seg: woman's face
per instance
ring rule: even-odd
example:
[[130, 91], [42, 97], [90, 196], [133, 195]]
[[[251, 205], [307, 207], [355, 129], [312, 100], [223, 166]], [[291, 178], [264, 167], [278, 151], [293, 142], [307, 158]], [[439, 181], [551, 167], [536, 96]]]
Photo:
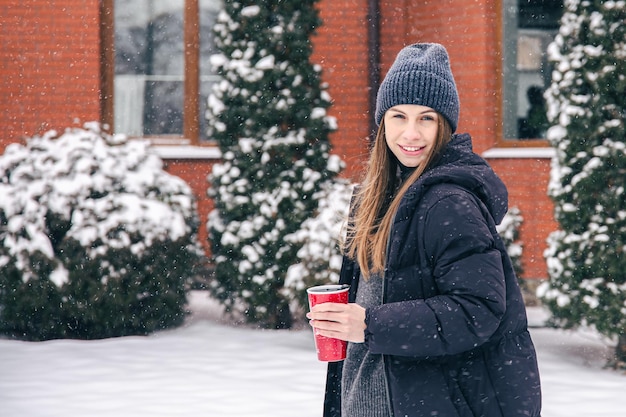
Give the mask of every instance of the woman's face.
[[418, 105], [405, 104], [392, 107], [384, 114], [384, 131], [387, 145], [399, 161], [406, 167], [416, 167], [425, 160], [433, 146], [437, 137], [438, 129], [438, 113], [431, 108]]

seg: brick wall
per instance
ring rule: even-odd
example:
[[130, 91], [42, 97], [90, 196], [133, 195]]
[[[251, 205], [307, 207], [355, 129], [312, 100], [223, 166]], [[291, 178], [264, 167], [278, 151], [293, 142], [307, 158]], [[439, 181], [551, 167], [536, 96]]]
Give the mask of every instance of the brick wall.
[[[380, 0], [380, 42], [381, 80], [402, 46], [417, 42], [438, 42], [444, 44], [449, 51], [462, 105], [459, 132], [472, 132], [476, 152], [481, 152], [494, 146], [498, 136], [499, 110], [499, 53], [497, 23], [499, 17], [495, 0], [486, 0], [469, 2], [462, 0], [431, 1], [401, 0]], [[322, 0], [319, 4], [323, 25], [314, 39], [315, 51], [313, 59], [324, 67], [324, 79], [330, 83], [330, 93], [335, 102], [329, 113], [338, 118], [340, 131], [332, 136], [335, 152], [344, 158], [348, 166], [344, 175], [355, 180], [360, 177], [367, 154], [367, 141], [369, 130], [367, 23], [368, 0]]]
[[550, 232], [559, 228], [553, 217], [553, 204], [547, 194], [550, 168], [550, 159], [539, 159], [527, 158], [525, 159], [492, 159], [488, 161], [496, 172], [506, 184], [509, 192], [509, 207], [517, 206], [524, 220], [520, 232], [520, 238], [523, 244], [523, 277], [528, 279], [547, 278], [547, 268], [543, 253], [547, 246], [546, 240]]
[[207, 176], [211, 171], [215, 160], [187, 159], [169, 160], [164, 161], [164, 168], [171, 174], [179, 177], [185, 181], [191, 188], [196, 198], [200, 221], [198, 232], [198, 237], [206, 252], [210, 253], [206, 224], [209, 212], [213, 209], [213, 202], [208, 198], [207, 193], [209, 185], [207, 181]]
[[98, 0], [3, 0], [0, 4], [0, 100], [3, 108], [0, 114], [0, 152], [9, 143], [53, 128], [58, 129], [99, 119], [99, 27]]
[[[0, 152], [9, 143], [53, 128], [58, 129], [100, 118], [99, 0], [3, 0], [0, 4], [0, 104]], [[380, 41], [381, 77], [387, 71], [400, 48], [413, 42], [441, 42], [448, 48], [461, 100], [461, 112], [458, 132], [471, 132], [476, 152], [480, 153], [495, 146], [501, 133], [500, 114], [500, 0], [380, 0]], [[321, 0], [318, 4], [323, 23], [313, 40], [314, 48], [313, 61], [323, 65], [323, 79], [330, 84], [329, 92], [334, 101], [329, 113], [338, 119], [339, 130], [331, 135], [334, 151], [348, 164], [343, 176], [355, 181], [359, 180], [368, 152], [369, 128], [367, 14], [369, 0]], [[525, 277], [541, 278], [546, 276], [543, 254], [547, 234], [556, 227], [552, 219], [552, 204], [545, 194], [548, 178], [549, 160], [498, 159], [489, 161], [509, 187], [510, 205], [519, 207], [525, 219], [522, 229]], [[197, 195], [201, 220], [199, 234], [201, 241], [206, 244], [206, 217], [213, 205], [206, 195], [206, 178], [214, 160], [168, 160], [166, 170], [188, 182]]]
[[319, 4], [320, 16], [323, 21], [323, 26], [319, 28], [313, 40], [315, 50], [312, 60], [323, 66], [323, 79], [329, 83], [329, 93], [333, 100], [333, 105], [329, 111], [330, 115], [337, 118], [339, 130], [331, 136], [333, 151], [345, 161], [347, 166], [343, 175], [355, 181], [359, 179], [362, 171], [363, 163], [367, 158], [369, 130], [368, 113], [369, 109], [368, 98], [368, 57], [367, 34], [367, 0], [322, 0]]
[[460, 96], [461, 107], [458, 131], [472, 134], [475, 151], [479, 153], [494, 146], [500, 133], [498, 131], [500, 100], [498, 94], [500, 82], [499, 73], [498, 19], [499, 13], [496, 9], [498, 2], [493, 0], [478, 0], [469, 2], [461, 0], [427, 0], [423, 1], [412, 1], [407, 24], [407, 37], [410, 42], [437, 42], [442, 44], [448, 49], [452, 69]]

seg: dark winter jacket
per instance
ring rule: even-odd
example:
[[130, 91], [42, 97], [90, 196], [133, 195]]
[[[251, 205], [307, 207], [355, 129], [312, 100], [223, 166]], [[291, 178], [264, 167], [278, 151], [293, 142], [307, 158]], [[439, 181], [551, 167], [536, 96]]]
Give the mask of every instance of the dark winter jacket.
[[[367, 310], [365, 344], [372, 353], [383, 354], [391, 413], [395, 417], [511, 417], [540, 415], [541, 397], [535, 350], [528, 332], [525, 309], [513, 267], [495, 228], [507, 211], [507, 192], [505, 186], [483, 159], [472, 152], [470, 136], [456, 134], [437, 163], [420, 177], [407, 192], [397, 212], [390, 236], [383, 286], [383, 305]], [[340, 417], [341, 362], [329, 364], [324, 417]], [[355, 297], [359, 276], [358, 265], [345, 258], [341, 274], [341, 283], [351, 284], [351, 301]]]

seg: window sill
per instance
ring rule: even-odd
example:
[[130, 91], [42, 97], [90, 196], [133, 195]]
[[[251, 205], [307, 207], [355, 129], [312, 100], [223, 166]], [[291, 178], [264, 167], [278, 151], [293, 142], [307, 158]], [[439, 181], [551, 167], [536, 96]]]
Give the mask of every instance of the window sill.
[[492, 148], [482, 153], [482, 156], [486, 159], [552, 159], [555, 155], [555, 149], [551, 147], [522, 147], [510, 148]]
[[163, 159], [191, 159], [204, 160], [211, 159], [215, 160], [221, 158], [221, 153], [218, 147], [212, 146], [173, 145], [155, 145], [151, 147], [156, 151], [157, 155]]

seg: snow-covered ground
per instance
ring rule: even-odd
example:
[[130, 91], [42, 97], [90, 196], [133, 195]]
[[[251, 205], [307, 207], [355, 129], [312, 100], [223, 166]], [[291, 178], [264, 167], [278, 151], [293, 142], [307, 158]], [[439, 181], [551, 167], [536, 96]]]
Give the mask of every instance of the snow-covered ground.
[[[191, 317], [184, 327], [143, 337], [129, 337], [91, 341], [61, 340], [42, 342], [27, 342], [0, 340], [0, 417], [219, 417], [223, 416], [260, 417], [320, 417], [326, 366], [316, 360], [311, 332], [307, 329], [287, 331], [267, 331], [231, 326], [220, 314], [219, 308], [207, 299], [206, 293], [194, 292], [190, 296]], [[569, 332], [533, 326], [531, 331], [538, 351], [544, 396], [544, 417], [623, 417], [626, 412], [626, 374], [601, 369], [611, 350], [598, 336], [585, 332]], [[533, 308], [529, 310], [530, 325], [540, 324], [546, 315], [541, 309]]]

